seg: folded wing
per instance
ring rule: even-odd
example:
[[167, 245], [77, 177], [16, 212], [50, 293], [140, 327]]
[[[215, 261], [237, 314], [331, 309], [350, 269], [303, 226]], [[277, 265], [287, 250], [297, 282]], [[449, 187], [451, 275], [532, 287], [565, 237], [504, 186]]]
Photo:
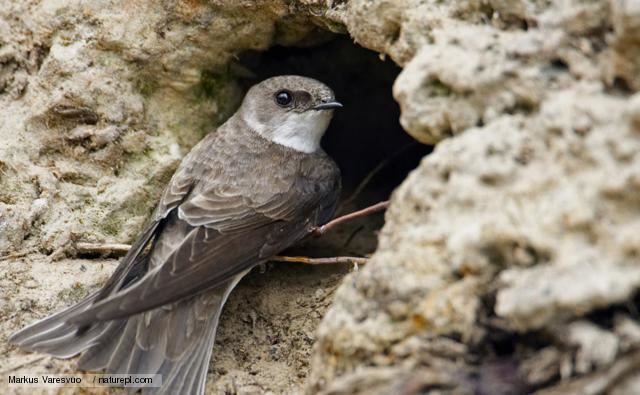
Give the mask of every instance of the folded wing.
[[148, 270], [139, 280], [99, 301], [90, 308], [71, 318], [70, 322], [81, 325], [97, 320], [110, 320], [127, 316], [180, 300], [220, 285], [231, 278], [276, 254], [304, 237], [310, 228], [327, 219], [327, 213], [333, 211], [339, 191], [339, 179], [331, 178], [308, 184], [297, 178], [287, 187], [274, 194], [257, 193], [248, 195], [244, 190], [209, 181], [211, 188], [200, 188], [196, 185], [182, 187], [185, 194], [181, 200], [172, 196], [172, 200], [180, 203], [169, 209], [162, 221], [162, 232], [158, 235], [151, 252]]

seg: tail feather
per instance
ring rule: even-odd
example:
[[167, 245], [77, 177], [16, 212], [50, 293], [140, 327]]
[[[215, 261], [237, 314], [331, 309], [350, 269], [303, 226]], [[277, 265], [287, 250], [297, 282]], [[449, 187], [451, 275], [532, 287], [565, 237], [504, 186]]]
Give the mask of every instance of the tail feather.
[[81, 328], [69, 322], [74, 317], [90, 309], [94, 303], [106, 297], [111, 293], [118, 291], [119, 287], [128, 285], [136, 280], [139, 272], [146, 267], [148, 255], [139, 253], [152, 237], [159, 224], [156, 223], [146, 229], [143, 235], [121, 262], [117, 269], [102, 289], [86, 297], [78, 303], [28, 326], [9, 337], [9, 342], [14, 344], [25, 350], [46, 353], [59, 358], [70, 358], [80, 353], [110, 337], [117, 336], [117, 330], [126, 323], [126, 319], [99, 322], [95, 322], [88, 326]]
[[216, 327], [211, 325], [200, 346], [196, 348], [188, 358], [184, 358], [171, 364], [165, 363], [159, 371], [163, 378], [163, 386], [160, 394], [176, 394], [180, 393], [189, 394], [203, 394], [206, 381], [206, 377], [215, 339]]
[[9, 342], [15, 344], [25, 350], [46, 353], [59, 358], [70, 358], [89, 348], [94, 341], [102, 336], [104, 331], [109, 327], [111, 323], [100, 323], [79, 334], [77, 325], [65, 323], [67, 319], [78, 312], [83, 311], [90, 307], [98, 293], [94, 293], [73, 306], [51, 316], [34, 323], [9, 337]]
[[80, 331], [76, 325], [67, 323], [68, 318], [90, 307], [97, 294], [92, 294], [77, 304], [61, 312], [28, 326], [9, 338], [11, 342], [26, 350], [47, 353], [60, 358], [67, 358], [83, 353], [77, 364], [83, 370], [97, 370], [110, 373], [149, 374], [161, 374], [163, 382], [162, 388], [143, 388], [143, 394], [173, 394], [177, 393], [200, 394], [204, 393], [206, 377], [214, 343], [216, 331], [222, 308], [229, 294], [246, 272], [244, 272], [220, 287], [189, 299], [126, 318], [111, 321], [94, 323]]
[[127, 320], [122, 320], [114, 321], [109, 329], [109, 331], [104, 333], [101, 338], [95, 340], [91, 346], [89, 347], [87, 352], [83, 353], [78, 362], [78, 366], [84, 370], [93, 371], [101, 370], [103, 367], [108, 365], [111, 354], [107, 353], [100, 353], [99, 350], [110, 348], [113, 346], [108, 339], [118, 339], [124, 335], [124, 329], [127, 323]]
[[[108, 359], [107, 365], [98, 368], [103, 369], [110, 373], [133, 373], [131, 372], [127, 372], [127, 367], [129, 358], [133, 351], [137, 349], [135, 342], [136, 321], [139, 317], [133, 316], [128, 319], [121, 334], [120, 334], [112, 340], [110, 339], [105, 339], [105, 342], [109, 342], [114, 344], [113, 348], [106, 347], [102, 349], [102, 353], [107, 353], [111, 356]], [[93, 350], [89, 349], [86, 354], [92, 354]], [[85, 369], [85, 366], [79, 365], [81, 368]], [[134, 373], [144, 373], [146, 372], [136, 372]]]
[[106, 285], [100, 291], [90, 295], [75, 305], [31, 325], [11, 336], [9, 341], [25, 350], [46, 353], [61, 358], [69, 358], [82, 353], [77, 365], [82, 369], [110, 373], [146, 374], [162, 374], [163, 385], [159, 388], [143, 388], [143, 394], [203, 394], [217, 327], [221, 311], [231, 291], [248, 271], [244, 271], [215, 288], [187, 299], [130, 316], [108, 321], [96, 321], [85, 324], [81, 327], [72, 323], [77, 316], [87, 311], [100, 301], [137, 282], [147, 269], [149, 256], [143, 251], [157, 232], [160, 223], [154, 222], [147, 230], [122, 261]]

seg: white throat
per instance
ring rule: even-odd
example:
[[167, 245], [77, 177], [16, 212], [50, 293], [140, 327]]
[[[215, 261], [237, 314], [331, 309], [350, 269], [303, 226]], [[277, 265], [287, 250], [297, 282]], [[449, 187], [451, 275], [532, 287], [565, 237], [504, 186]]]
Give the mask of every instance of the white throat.
[[246, 116], [245, 121], [250, 128], [262, 136], [273, 142], [293, 149], [300, 152], [309, 153], [315, 152], [319, 149], [321, 139], [325, 132], [328, 126], [332, 116], [331, 111], [315, 111], [311, 110], [300, 113], [288, 113], [277, 127], [271, 128], [257, 121], [254, 117]]

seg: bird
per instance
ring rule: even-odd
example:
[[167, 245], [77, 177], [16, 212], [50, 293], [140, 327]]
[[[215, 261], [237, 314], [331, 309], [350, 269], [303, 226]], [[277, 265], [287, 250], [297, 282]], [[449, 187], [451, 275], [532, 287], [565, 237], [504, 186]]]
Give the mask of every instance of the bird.
[[296, 75], [270, 77], [252, 86], [247, 92], [236, 112], [213, 132], [207, 135], [184, 157], [163, 193], [153, 214], [141, 233], [102, 288], [70, 307], [24, 328], [11, 336], [9, 342], [24, 350], [49, 354], [59, 358], [68, 358], [79, 355], [78, 366], [81, 370], [123, 374], [162, 374], [162, 387], [142, 389], [144, 394], [203, 394], [220, 314], [229, 294], [247, 272], [287, 248], [299, 242], [312, 231], [333, 218], [341, 190], [340, 168], [319, 145], [336, 109], [342, 107], [329, 87], [318, 80]]

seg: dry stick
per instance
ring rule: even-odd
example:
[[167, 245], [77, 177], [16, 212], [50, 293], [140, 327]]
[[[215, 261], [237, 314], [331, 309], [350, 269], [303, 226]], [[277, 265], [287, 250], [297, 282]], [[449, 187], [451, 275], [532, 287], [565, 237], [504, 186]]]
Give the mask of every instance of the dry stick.
[[290, 262], [308, 264], [314, 265], [319, 264], [330, 264], [347, 263], [362, 264], [366, 263], [368, 259], [363, 257], [339, 256], [335, 257], [321, 258], [313, 258], [302, 256], [275, 256], [269, 259], [272, 261], [285, 262]]
[[[320, 236], [336, 226], [354, 219], [366, 216], [386, 209], [389, 205], [389, 201], [384, 201], [366, 208], [334, 219], [322, 226], [312, 229], [309, 234], [315, 236]], [[127, 244], [112, 243], [102, 244], [80, 242], [75, 244], [76, 251], [81, 254], [112, 254], [123, 255], [127, 253], [131, 246]], [[295, 262], [307, 264], [324, 264], [347, 263], [349, 262], [361, 264], [366, 262], [368, 258], [343, 256], [326, 258], [320, 258], [298, 257], [276, 256], [270, 259], [276, 261], [291, 262]]]
[[37, 251], [36, 250], [35, 248], [31, 248], [26, 250], [14, 252], [4, 255], [0, 256], [0, 260], [9, 259], [16, 259], [21, 258]]
[[[313, 258], [301, 256], [275, 256], [269, 259], [272, 261], [301, 263], [306, 264], [327, 264], [350, 263], [362, 264], [366, 263], [367, 258], [361, 257], [342, 256], [323, 258]], [[76, 251], [82, 254], [110, 254], [125, 255], [130, 246], [126, 244], [106, 244], [78, 243], [75, 246]]]
[[[352, 263], [361, 264], [366, 263], [367, 258], [361, 257], [355, 257], [343, 256], [324, 258], [312, 258], [300, 256], [295, 256], [291, 257], [287, 256], [275, 256], [269, 259], [272, 261], [301, 263], [308, 264], [325, 264]], [[130, 248], [130, 245], [126, 244], [99, 244], [80, 242], [75, 245], [76, 251], [82, 254], [112, 254], [125, 255]]]
[[381, 211], [385, 210], [389, 205], [389, 201], [387, 200], [373, 205], [363, 209], [341, 216], [330, 221], [326, 224], [315, 228], [310, 231], [310, 234], [314, 236], [319, 236], [338, 225], [351, 220], [362, 217]]
[[[341, 224], [357, 218], [360, 218], [386, 209], [390, 202], [387, 200], [368, 207], [334, 219], [330, 221], [326, 224], [312, 229], [309, 233], [309, 235], [319, 237], [331, 229]], [[293, 257], [283, 256], [275, 256], [270, 259], [274, 261], [290, 262], [294, 262], [306, 264], [329, 264], [346, 263], [363, 264], [367, 262], [368, 258], [360, 257], [342, 256], [326, 258], [313, 258], [298, 256]]]
[[78, 253], [85, 254], [106, 254], [125, 255], [129, 250], [131, 246], [127, 244], [111, 243], [99, 244], [83, 242], [79, 242], [75, 244], [75, 248]]

